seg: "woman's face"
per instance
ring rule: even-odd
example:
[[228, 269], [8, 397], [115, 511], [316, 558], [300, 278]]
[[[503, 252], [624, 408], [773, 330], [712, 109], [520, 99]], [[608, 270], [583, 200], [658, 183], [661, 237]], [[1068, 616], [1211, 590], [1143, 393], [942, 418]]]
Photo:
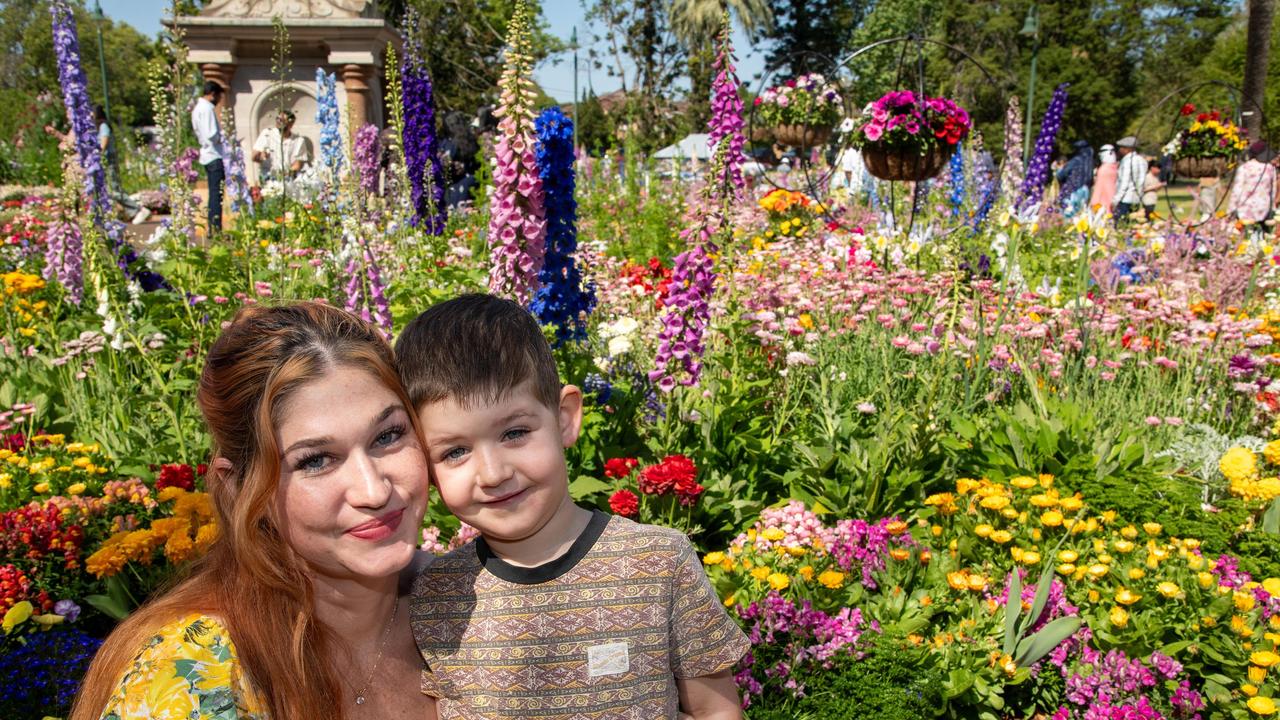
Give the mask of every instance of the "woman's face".
[[281, 475], [276, 500], [284, 537], [317, 574], [345, 579], [380, 578], [395, 575], [411, 562], [428, 496], [428, 473], [425, 457], [414, 433], [408, 412], [396, 394], [367, 370], [340, 365], [297, 390], [284, 405], [276, 440], [281, 451]]

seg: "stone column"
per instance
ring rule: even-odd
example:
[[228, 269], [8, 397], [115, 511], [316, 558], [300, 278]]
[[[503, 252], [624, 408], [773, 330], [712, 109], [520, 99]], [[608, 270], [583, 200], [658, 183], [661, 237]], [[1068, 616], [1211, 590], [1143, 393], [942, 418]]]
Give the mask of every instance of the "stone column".
[[362, 126], [369, 121], [368, 109], [370, 88], [369, 83], [369, 66], [358, 64], [344, 64], [341, 68], [341, 75], [346, 93], [349, 107], [349, 130], [352, 135]]
[[203, 79], [217, 82], [223, 87], [224, 91], [222, 106], [234, 108], [234, 100], [232, 84], [236, 69], [235, 64], [219, 63], [202, 63], [200, 67]]

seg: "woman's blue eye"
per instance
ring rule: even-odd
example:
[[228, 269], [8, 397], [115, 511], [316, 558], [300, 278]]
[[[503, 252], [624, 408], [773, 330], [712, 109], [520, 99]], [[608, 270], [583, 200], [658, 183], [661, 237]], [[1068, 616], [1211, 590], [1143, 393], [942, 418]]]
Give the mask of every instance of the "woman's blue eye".
[[466, 452], [465, 448], [459, 447], [455, 447], [447, 452], [442, 456], [442, 460], [449, 461], [460, 459]]
[[405, 433], [403, 427], [398, 426], [388, 429], [379, 435], [375, 443], [384, 447], [392, 444], [401, 438]]
[[295, 469], [302, 471], [316, 471], [324, 468], [327, 457], [323, 454], [313, 454], [300, 459], [295, 465]]

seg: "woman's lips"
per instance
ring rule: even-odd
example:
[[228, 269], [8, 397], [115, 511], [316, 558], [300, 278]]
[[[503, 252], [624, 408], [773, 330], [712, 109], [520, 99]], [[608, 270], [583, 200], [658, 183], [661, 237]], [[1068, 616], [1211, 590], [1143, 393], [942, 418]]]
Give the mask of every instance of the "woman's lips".
[[393, 534], [398, 528], [404, 513], [404, 508], [388, 513], [350, 529], [346, 533], [360, 539], [374, 541], [381, 540]]

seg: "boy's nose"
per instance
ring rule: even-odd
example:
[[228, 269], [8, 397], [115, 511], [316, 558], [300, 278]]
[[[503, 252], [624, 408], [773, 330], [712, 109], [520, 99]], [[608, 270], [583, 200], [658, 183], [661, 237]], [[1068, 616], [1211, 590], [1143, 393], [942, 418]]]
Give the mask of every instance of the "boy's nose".
[[477, 471], [476, 484], [484, 488], [491, 488], [499, 486], [511, 477], [512, 472], [510, 465], [506, 463], [499, 453], [493, 452], [482, 452], [480, 456]]

